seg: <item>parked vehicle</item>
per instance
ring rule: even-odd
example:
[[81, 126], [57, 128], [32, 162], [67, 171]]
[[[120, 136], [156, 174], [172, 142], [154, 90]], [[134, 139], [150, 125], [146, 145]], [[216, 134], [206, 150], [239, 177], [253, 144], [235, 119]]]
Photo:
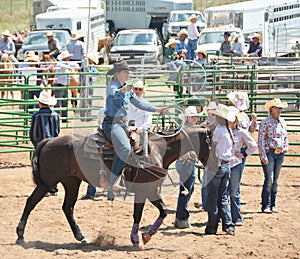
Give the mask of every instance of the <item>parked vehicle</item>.
[[118, 32], [113, 42], [113, 45], [109, 54], [109, 64], [114, 63], [119, 60], [126, 60], [130, 64], [163, 64], [164, 48], [161, 36], [157, 30], [153, 29], [133, 29], [131, 30], [123, 30]]
[[[20, 61], [24, 61], [24, 57], [26, 53], [30, 51], [34, 51], [36, 55], [39, 55], [41, 59], [41, 53], [49, 53], [49, 51], [46, 34], [50, 31], [48, 30], [37, 30], [29, 32], [22, 46], [17, 53], [17, 59]], [[59, 41], [63, 50], [64, 50], [68, 49], [66, 47], [70, 40], [70, 32], [67, 30], [50, 30], [55, 33], [56, 37]]]
[[200, 11], [190, 10], [177, 10], [175, 11], [170, 11], [168, 17], [164, 22], [162, 28], [162, 35], [165, 42], [166, 42], [172, 37], [176, 37], [178, 32], [182, 29], [187, 29], [187, 28], [190, 23], [187, 19], [193, 14], [198, 15], [198, 19], [196, 24], [199, 32], [203, 31], [202, 30], [205, 26], [204, 19], [202, 14]]
[[247, 40], [250, 41], [252, 33], [259, 33], [261, 36], [261, 41], [263, 45], [263, 56], [277, 56], [289, 54], [294, 51], [296, 45], [296, 41], [299, 41], [300, 35], [299, 26], [300, 28], [300, 5], [298, 0], [263, 0], [252, 0], [254, 1], [241, 2], [233, 4], [212, 7], [205, 9], [205, 20], [207, 28], [213, 28], [221, 26], [225, 26], [231, 24], [236, 27], [240, 28], [243, 32]]
[[199, 37], [198, 43], [198, 47], [204, 50], [209, 54], [214, 54], [214, 55], [218, 54], [217, 51], [219, 51], [222, 43], [224, 40], [224, 32], [229, 32], [230, 34], [233, 32], [238, 33], [236, 34], [240, 35], [239, 40], [241, 43], [245, 44], [245, 39], [241, 29], [231, 26], [222, 26], [224, 27], [212, 28], [207, 28], [202, 30]]

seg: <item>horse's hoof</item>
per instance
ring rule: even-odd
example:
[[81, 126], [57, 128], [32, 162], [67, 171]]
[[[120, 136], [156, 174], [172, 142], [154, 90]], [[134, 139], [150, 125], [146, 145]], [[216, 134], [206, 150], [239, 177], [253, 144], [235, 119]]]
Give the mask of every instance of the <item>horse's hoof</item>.
[[81, 243], [86, 244], [90, 244], [90, 242], [87, 238], [83, 238], [81, 241]]
[[135, 243], [134, 245], [133, 243], [133, 247], [136, 249], [142, 251], [140, 250], [144, 250], [144, 246], [143, 245], [139, 243]]
[[142, 233], [142, 237], [143, 241], [144, 244], [148, 243], [151, 239], [151, 235], [148, 233]]
[[17, 245], [22, 245], [20, 246], [25, 245], [25, 240], [23, 239], [17, 239], [16, 242]]

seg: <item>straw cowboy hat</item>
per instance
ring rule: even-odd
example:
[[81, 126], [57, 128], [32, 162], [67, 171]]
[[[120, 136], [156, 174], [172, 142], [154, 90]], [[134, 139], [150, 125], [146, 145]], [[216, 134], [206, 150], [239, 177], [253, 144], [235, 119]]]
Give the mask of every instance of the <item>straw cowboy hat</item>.
[[194, 14], [193, 14], [186, 20], [190, 22], [194, 19], [198, 19], [198, 16]]
[[212, 101], [210, 102], [209, 103], [207, 107], [206, 105], [203, 109], [203, 114], [207, 115], [209, 111], [210, 112], [215, 111], [217, 107], [217, 106], [216, 102]]
[[241, 111], [243, 111], [249, 109], [249, 101], [248, 94], [245, 92], [229, 92], [231, 93], [227, 94], [227, 98], [230, 100], [233, 105]]
[[174, 38], [170, 38], [168, 42], [168, 43], [165, 44], [165, 47], [168, 47], [173, 44], [177, 44], [181, 42], [180, 41]]
[[99, 63], [98, 56], [97, 55], [92, 53], [88, 53], [87, 56], [87, 58], [91, 60], [94, 64], [98, 64]]
[[229, 41], [234, 41], [235, 39], [240, 37], [240, 34], [236, 33], [237, 32], [232, 32], [229, 38]]
[[190, 106], [185, 109], [185, 113], [187, 117], [190, 116], [197, 116], [199, 115], [197, 110], [195, 106]]
[[253, 39], [254, 38], [258, 38], [260, 41], [260, 37], [261, 37], [259, 33], [254, 33], [251, 38]]
[[278, 98], [275, 98], [271, 100], [267, 102], [266, 101], [265, 108], [268, 112], [272, 107], [282, 108], [286, 108], [288, 107], [288, 103], [286, 102], [280, 102], [282, 101]]
[[77, 33], [72, 33], [70, 39], [71, 40], [77, 40], [79, 37]]
[[240, 122], [244, 121], [246, 119], [247, 115], [246, 113], [238, 110], [239, 109], [234, 106], [229, 106], [228, 108], [234, 113], [235, 113], [237, 120]]
[[6, 31], [5, 29], [2, 33], [2, 35], [7, 36], [11, 36], [10, 31], [6, 29]]
[[185, 29], [181, 29], [177, 34], [178, 38], [179, 37], [182, 35], [188, 35], [188, 31]]
[[47, 31], [46, 37], [52, 37], [53, 35], [53, 38], [56, 34], [51, 31], [49, 31], [48, 33]]
[[235, 112], [227, 106], [222, 104], [218, 104], [215, 110], [210, 113], [212, 113], [227, 120], [231, 122], [235, 122], [237, 113]]
[[58, 55], [57, 59], [59, 60], [63, 60], [72, 56], [74, 55], [68, 52], [70, 51], [62, 51], [61, 54]]
[[126, 61], [122, 60], [124, 61], [120, 61], [113, 64], [113, 68], [108, 71], [107, 74], [108, 75], [112, 75], [118, 72], [120, 72], [125, 70], [132, 71], [136, 69], [130, 68], [129, 67]]
[[40, 93], [39, 97], [35, 96], [34, 95], [34, 100], [36, 100], [41, 103], [49, 106], [54, 106], [57, 102], [56, 98], [50, 96], [50, 95], [47, 91], [44, 91], [40, 92]]
[[207, 52], [204, 50], [200, 48], [198, 48], [194, 51], [197, 55], [197, 53], [202, 53], [206, 58], [207, 56]]
[[139, 80], [134, 83], [131, 85], [135, 88], [144, 88], [145, 86], [142, 80]]

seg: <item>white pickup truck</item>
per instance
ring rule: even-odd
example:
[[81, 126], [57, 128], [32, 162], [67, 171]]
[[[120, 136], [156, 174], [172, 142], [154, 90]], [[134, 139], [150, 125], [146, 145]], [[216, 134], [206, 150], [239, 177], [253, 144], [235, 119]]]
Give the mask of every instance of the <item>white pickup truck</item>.
[[198, 17], [197, 23], [198, 31], [201, 32], [201, 31], [205, 26], [204, 19], [202, 14], [200, 11], [192, 10], [173, 10], [175, 11], [170, 11], [168, 18], [164, 22], [162, 28], [162, 35], [165, 42], [167, 42], [169, 38], [174, 37], [176, 37], [178, 32], [182, 29], [187, 29], [187, 28], [190, 23], [187, 19], [193, 14], [197, 15]]

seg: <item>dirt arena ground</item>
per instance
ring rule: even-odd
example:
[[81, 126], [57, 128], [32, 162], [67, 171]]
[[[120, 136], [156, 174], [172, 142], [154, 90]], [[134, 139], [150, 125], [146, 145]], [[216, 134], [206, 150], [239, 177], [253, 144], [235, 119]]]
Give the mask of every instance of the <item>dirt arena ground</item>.
[[[30, 216], [25, 233], [26, 245], [20, 246], [15, 244], [17, 236], [15, 231], [27, 198], [34, 188], [28, 154], [0, 154], [0, 256], [5, 259], [16, 258], [28, 259], [37, 258], [156, 258], [243, 258], [251, 257], [262, 258], [300, 258], [300, 181], [299, 168], [283, 168], [279, 182], [278, 205], [279, 213], [267, 214], [260, 213], [260, 198], [263, 180], [263, 175], [260, 167], [246, 167], [243, 176], [241, 190], [242, 201], [245, 203], [242, 208], [244, 220], [243, 226], [237, 227], [235, 236], [226, 235], [220, 231], [216, 236], [204, 236], [204, 230], [207, 219], [207, 214], [194, 207], [194, 202], [199, 202], [201, 185], [198, 180], [190, 203], [191, 221], [193, 228], [181, 230], [174, 228], [173, 224], [176, 206], [178, 190], [174, 188], [164, 200], [170, 212], [160, 230], [145, 247], [144, 251], [137, 251], [132, 248], [129, 237], [131, 229], [133, 204], [122, 201], [116, 201], [112, 204], [102, 195], [100, 188], [96, 200], [78, 200], [75, 209], [75, 217], [82, 231], [92, 243], [86, 245], [78, 243], [74, 238], [61, 208], [64, 194], [63, 188], [59, 184], [59, 196], [44, 198], [37, 206]], [[144, 231], [151, 225], [158, 215], [157, 210], [148, 202], [145, 207], [140, 232]], [[300, 158], [286, 158], [286, 163], [295, 164], [300, 164]], [[81, 183], [79, 198], [85, 194], [87, 183]], [[290, 134], [290, 141], [299, 141], [299, 133]], [[299, 146], [291, 146], [290, 153], [299, 153]], [[258, 163], [258, 157], [248, 157], [249, 162]]]

